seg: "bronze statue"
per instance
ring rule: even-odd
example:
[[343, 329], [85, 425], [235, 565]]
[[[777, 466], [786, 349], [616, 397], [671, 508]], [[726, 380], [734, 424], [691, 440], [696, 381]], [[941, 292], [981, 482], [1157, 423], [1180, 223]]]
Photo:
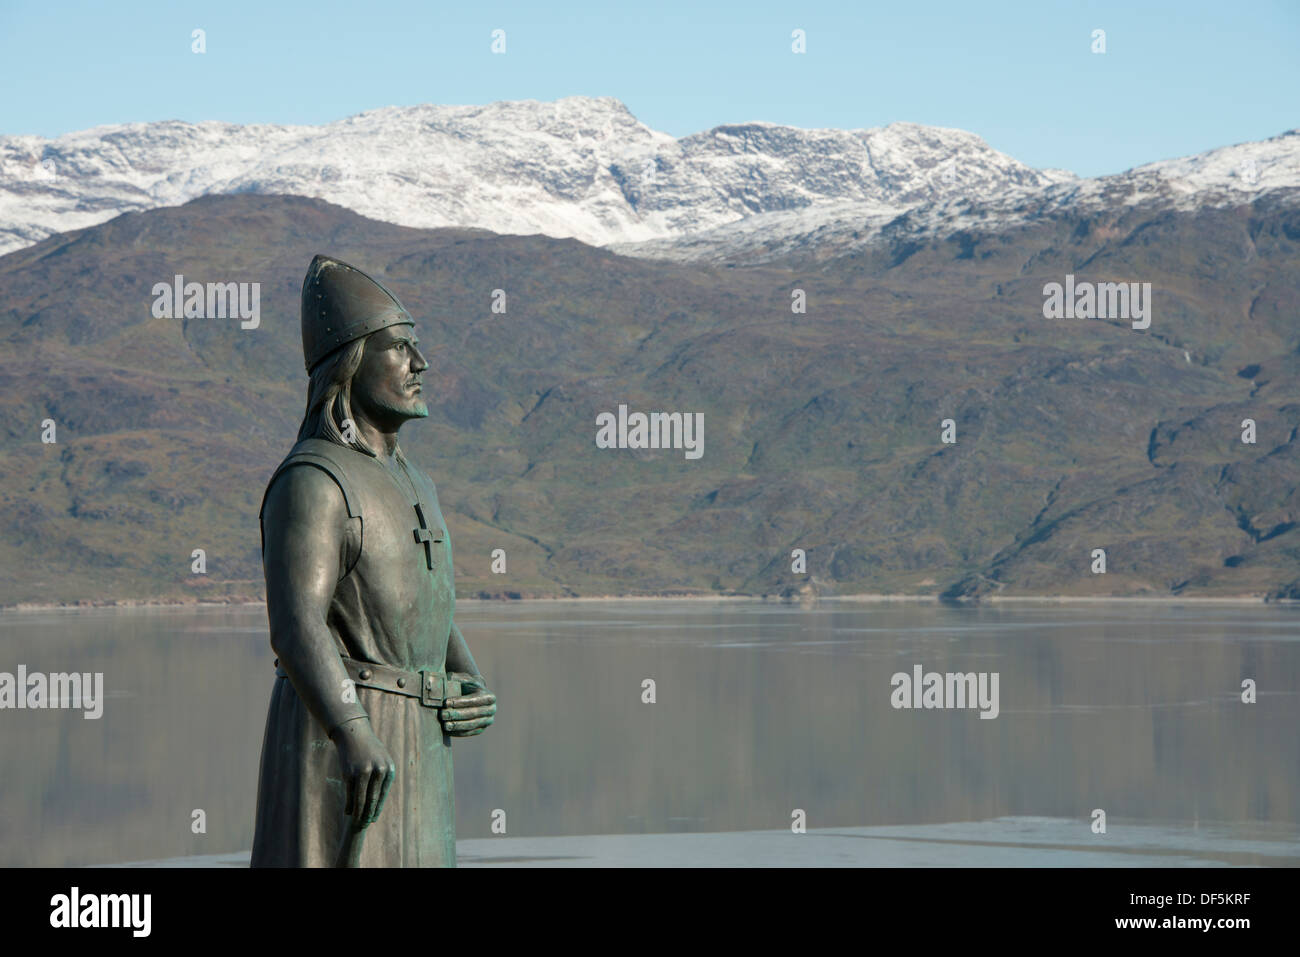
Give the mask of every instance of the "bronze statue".
[[455, 600], [451, 545], [433, 481], [404, 458], [396, 437], [404, 421], [428, 415], [420, 377], [429, 364], [419, 349], [412, 317], [386, 287], [347, 263], [317, 255], [309, 267], [302, 289], [301, 317], [305, 362], [310, 378], [306, 411], [295, 446], [269, 481], [260, 514], [271, 643], [278, 659], [262, 750], [252, 866], [452, 866], [456, 865], [451, 737], [476, 736], [492, 723], [497, 707], [453, 618]]

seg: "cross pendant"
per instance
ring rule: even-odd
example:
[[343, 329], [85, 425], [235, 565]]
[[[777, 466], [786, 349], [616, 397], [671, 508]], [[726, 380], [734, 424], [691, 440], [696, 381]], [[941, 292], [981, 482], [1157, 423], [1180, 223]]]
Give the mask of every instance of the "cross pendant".
[[427, 568], [432, 570], [434, 566], [431, 544], [443, 542], [441, 538], [433, 538], [424, 516], [421, 504], [417, 502], [414, 506], [419, 526], [413, 530], [414, 538], [417, 544], [423, 544], [425, 553]]

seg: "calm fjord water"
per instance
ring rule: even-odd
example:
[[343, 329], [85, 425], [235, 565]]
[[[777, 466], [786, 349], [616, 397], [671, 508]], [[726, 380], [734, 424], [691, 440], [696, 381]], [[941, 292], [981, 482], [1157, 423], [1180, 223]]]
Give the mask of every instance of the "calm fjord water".
[[[1225, 825], [1295, 837], [1300, 810], [1300, 609], [1282, 606], [1155, 604], [934, 605], [821, 603], [807, 606], [742, 601], [494, 602], [458, 602], [457, 619], [500, 702], [497, 724], [482, 735], [455, 743], [458, 835], [489, 838], [493, 809], [505, 810], [508, 836], [737, 831], [789, 828], [793, 809], [804, 809], [809, 828], [938, 823], [1015, 816], [1075, 818], [1086, 841], [1092, 809], [1103, 808], [1111, 822]], [[0, 670], [104, 672], [106, 699], [98, 721], [68, 710], [0, 711], [0, 865], [90, 864], [239, 851], [250, 846], [261, 737], [273, 674], [264, 607], [253, 606], [0, 613]], [[907, 710], [891, 707], [892, 675], [923, 671], [998, 673], [999, 716], [980, 720], [978, 710]], [[1246, 677], [1258, 682], [1258, 703], [1241, 702]], [[191, 833], [195, 809], [206, 814], [206, 834]], [[643, 703], [644, 680], [655, 681], [655, 704]]]

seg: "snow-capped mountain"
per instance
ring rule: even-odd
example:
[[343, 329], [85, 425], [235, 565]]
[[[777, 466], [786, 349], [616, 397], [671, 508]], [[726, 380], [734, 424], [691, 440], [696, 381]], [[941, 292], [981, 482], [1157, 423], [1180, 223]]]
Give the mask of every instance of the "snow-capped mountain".
[[387, 107], [319, 127], [166, 122], [100, 127], [50, 140], [32, 136], [0, 136], [0, 252], [22, 247], [56, 232], [93, 225], [120, 213], [182, 203], [203, 195], [244, 192], [293, 194], [325, 199], [372, 218], [413, 227], [469, 226], [505, 233], [573, 237], [594, 245], [683, 236], [761, 213], [865, 201], [901, 209], [923, 201], [1056, 182], [1068, 174], [1036, 171], [988, 147], [972, 133], [904, 124], [862, 131], [804, 130], [764, 123], [723, 126], [678, 140], [644, 126], [617, 99], [574, 97], [548, 103], [533, 101], [500, 102], [485, 106]]
[[972, 228], [988, 231], [1011, 227], [1068, 211], [1088, 213], [1132, 206], [1186, 210], [1248, 202], [1267, 195], [1289, 205], [1300, 204], [1300, 129], [1265, 140], [1221, 148], [1195, 156], [1147, 164], [1119, 174], [1088, 179], [1058, 177], [1056, 182], [1039, 185], [1014, 185], [1002, 190], [973, 190], [915, 203], [850, 202], [810, 206], [789, 212], [762, 214], [684, 236], [633, 243], [610, 244], [613, 250], [627, 254], [684, 261], [762, 262], [799, 253], [822, 254], [851, 252], [882, 240], [905, 241], [939, 238]]
[[632, 254], [678, 258], [766, 257], [828, 239], [838, 244], [876, 241], [884, 230], [956, 230], [968, 218], [1008, 223], [1065, 205], [1169, 199], [1196, 204], [1300, 185], [1300, 133], [1087, 181], [1060, 170], [1035, 170], [997, 151], [968, 132], [902, 123], [866, 130], [807, 130], [759, 122], [722, 126], [678, 139], [644, 126], [615, 98], [572, 97], [549, 103], [526, 100], [475, 106], [386, 107], [322, 126], [241, 125], [174, 121], [107, 126], [49, 139], [32, 136], [0, 136], [0, 253], [22, 248], [55, 233], [93, 225], [122, 213], [183, 203], [200, 196], [244, 192], [291, 194], [325, 199], [371, 218], [413, 227], [475, 226], [501, 233], [570, 237]]

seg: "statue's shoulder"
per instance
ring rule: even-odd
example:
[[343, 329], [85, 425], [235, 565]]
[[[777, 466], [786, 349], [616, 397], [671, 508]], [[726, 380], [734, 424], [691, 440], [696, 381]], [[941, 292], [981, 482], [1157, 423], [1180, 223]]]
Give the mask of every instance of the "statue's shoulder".
[[330, 481], [321, 479], [326, 475], [341, 494], [349, 517], [360, 518], [356, 474], [364, 454], [325, 439], [308, 438], [297, 443], [276, 469], [268, 482], [260, 514], [265, 511], [266, 501], [279, 480], [288, 473], [292, 476], [279, 484], [291, 486], [291, 494], [316, 498], [331, 495]]

